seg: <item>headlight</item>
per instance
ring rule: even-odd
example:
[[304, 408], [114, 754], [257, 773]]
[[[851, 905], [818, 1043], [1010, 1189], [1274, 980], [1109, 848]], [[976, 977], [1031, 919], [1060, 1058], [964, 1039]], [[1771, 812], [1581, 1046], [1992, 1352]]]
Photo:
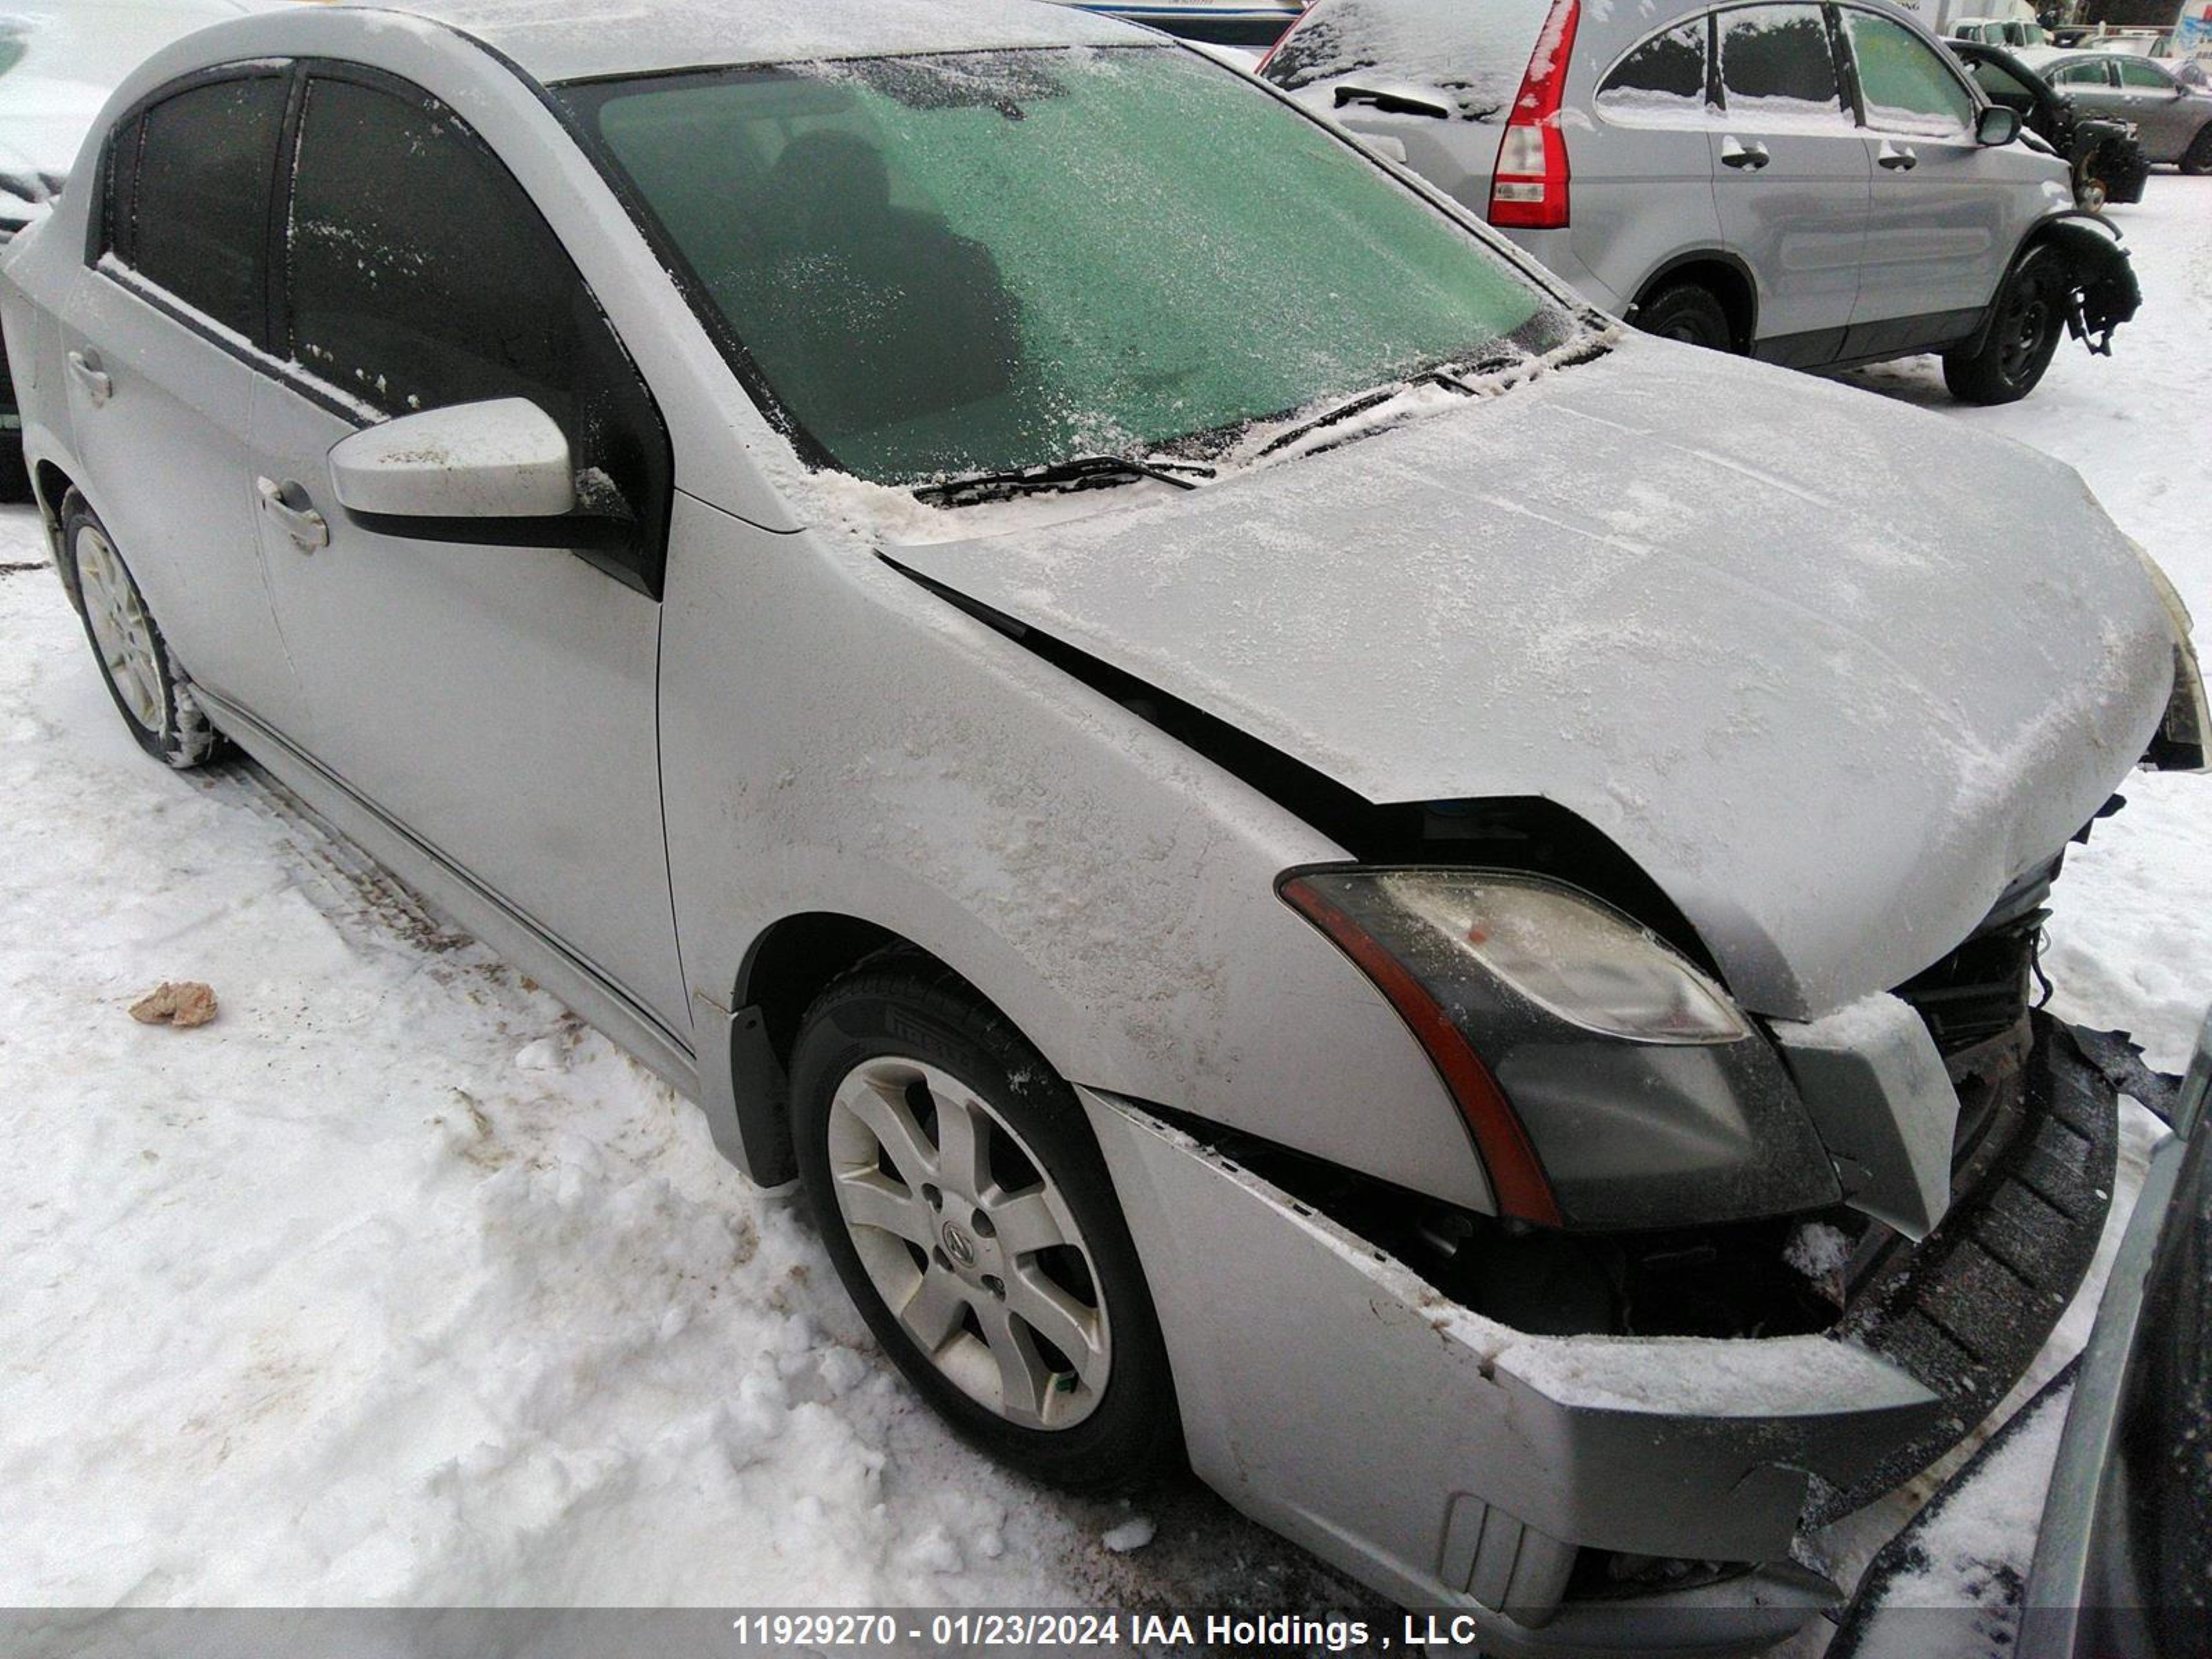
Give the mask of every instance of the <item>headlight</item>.
[[1751, 1029], [1719, 987], [1665, 942], [1606, 905], [1566, 889], [1510, 873], [1475, 871], [1407, 871], [1309, 878], [1313, 888], [1345, 908], [1397, 927], [1416, 957], [1463, 955], [1533, 1004], [1583, 1030], [1643, 1042], [1697, 1043], [1736, 1042], [1751, 1035]]
[[1456, 1101], [1484, 1161], [1501, 1212], [1553, 1226], [1654, 1227], [1741, 1218], [1832, 1203], [1840, 1193], [1828, 1160], [1777, 1055], [1723, 989], [1682, 952], [1605, 902], [1564, 884], [1506, 870], [1331, 868], [1294, 872], [1281, 883], [1281, 895], [1340, 946], [1401, 1014]]

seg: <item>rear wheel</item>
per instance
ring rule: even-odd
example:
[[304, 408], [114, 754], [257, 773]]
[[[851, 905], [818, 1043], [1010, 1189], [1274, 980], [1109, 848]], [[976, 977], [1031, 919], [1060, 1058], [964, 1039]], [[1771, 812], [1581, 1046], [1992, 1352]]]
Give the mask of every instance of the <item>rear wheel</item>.
[[1697, 283], [1679, 283], [1661, 290], [1637, 309], [1636, 325], [1649, 333], [1717, 350], [1734, 351], [1737, 342], [1725, 308], [1710, 290]]
[[2187, 174], [2202, 175], [2212, 172], [2212, 123], [2209, 123], [2197, 135], [2179, 162], [2180, 171]]
[[62, 502], [63, 576], [78, 603], [88, 635], [111, 696], [135, 739], [148, 753], [179, 769], [198, 765], [218, 752], [222, 741], [202, 710], [114, 541], [80, 495], [71, 489]]
[[1180, 1455], [1179, 1429], [1165, 1351], [1139, 1261], [1100, 1154], [1075, 1095], [1001, 1017], [954, 975], [914, 958], [890, 957], [854, 973], [823, 993], [805, 1018], [793, 1060], [792, 1097], [795, 1147], [811, 1208], [841, 1279], [875, 1335], [912, 1384], [966, 1439], [1036, 1478], [1079, 1489], [1124, 1488], [1170, 1468]]
[[2063, 258], [2047, 246], [2033, 249], [2013, 270], [1998, 297], [1987, 336], [1977, 351], [1948, 353], [1942, 360], [1946, 386], [1961, 401], [1986, 405], [2007, 404], [2028, 395], [2046, 372], [2064, 328], [2069, 274]]

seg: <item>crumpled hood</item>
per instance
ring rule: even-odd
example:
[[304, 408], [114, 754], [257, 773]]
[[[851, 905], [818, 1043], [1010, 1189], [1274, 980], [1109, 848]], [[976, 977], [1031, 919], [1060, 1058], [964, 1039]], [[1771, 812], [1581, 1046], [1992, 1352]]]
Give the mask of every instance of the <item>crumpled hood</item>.
[[1957, 945], [2017, 873], [2049, 857], [2092, 815], [2144, 750], [2172, 684], [2171, 627], [2139, 560], [2071, 470], [2012, 443], [1856, 390], [1637, 337], [1600, 360], [1328, 452], [1066, 522], [895, 551], [900, 562], [1205, 708], [1376, 802], [1545, 796], [1605, 831], [1671, 895], [1750, 1007], [1806, 1018], [1901, 982]]

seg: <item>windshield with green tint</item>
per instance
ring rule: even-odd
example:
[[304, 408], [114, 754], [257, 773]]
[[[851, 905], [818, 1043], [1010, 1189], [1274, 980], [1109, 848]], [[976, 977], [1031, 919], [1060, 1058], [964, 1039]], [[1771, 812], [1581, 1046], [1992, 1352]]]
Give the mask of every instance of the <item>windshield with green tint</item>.
[[811, 461], [890, 485], [1055, 465], [1082, 457], [1200, 453], [1248, 428], [1440, 368], [1552, 349], [1577, 331], [1573, 316], [1493, 251], [1308, 118], [1194, 53], [1152, 47], [1004, 51], [699, 72], [574, 85], [563, 90], [739, 371]]

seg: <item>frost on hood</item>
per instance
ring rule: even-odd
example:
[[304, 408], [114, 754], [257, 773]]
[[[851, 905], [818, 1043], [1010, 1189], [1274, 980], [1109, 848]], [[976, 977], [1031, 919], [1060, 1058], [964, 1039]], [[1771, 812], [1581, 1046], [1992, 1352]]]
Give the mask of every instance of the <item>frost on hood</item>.
[[[1599, 361], [1297, 461], [1038, 531], [908, 550], [900, 556], [926, 574], [1216, 714], [1378, 803], [1519, 796], [1549, 798], [1605, 832], [1666, 889], [1716, 950], [1732, 987], [1759, 1012], [1804, 1019], [1903, 981], [1957, 945], [2016, 873], [2064, 845], [2138, 757], [2171, 682], [2171, 629], [2133, 554], [2067, 471], [2017, 448], [1849, 390], [1635, 338]], [[1960, 468], [1990, 482], [1970, 503], [1954, 488]], [[1923, 465], [1939, 442], [1951, 465]]]
[[1323, 0], [1285, 40], [1267, 67], [1267, 77], [1287, 90], [1330, 94], [1337, 85], [1358, 85], [1381, 79], [1443, 91], [1465, 119], [1500, 121], [1540, 50], [1549, 0]]

